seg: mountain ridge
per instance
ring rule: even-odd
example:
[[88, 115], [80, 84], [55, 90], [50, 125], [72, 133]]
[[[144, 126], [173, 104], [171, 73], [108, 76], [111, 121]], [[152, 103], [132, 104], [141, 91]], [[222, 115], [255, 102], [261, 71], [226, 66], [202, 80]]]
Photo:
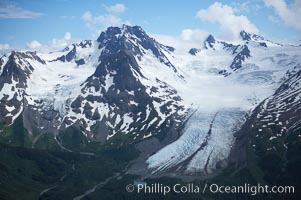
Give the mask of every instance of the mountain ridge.
[[[95, 146], [109, 145], [118, 147], [143, 142], [154, 141], [155, 147], [140, 150], [146, 155], [142, 160], [146, 173], [157, 174], [176, 173], [175, 166], [181, 166], [181, 173], [211, 174], [217, 171], [221, 165], [226, 167], [231, 148], [235, 140], [234, 136], [244, 122], [246, 115], [258, 106], [289, 78], [289, 72], [301, 63], [300, 47], [279, 45], [256, 35], [241, 31], [242, 42], [237, 44], [215, 39], [212, 35], [208, 36], [201, 49], [193, 48], [186, 54], [180, 56], [175, 48], [161, 44], [149, 36], [141, 27], [124, 25], [120, 27], [110, 27], [99, 35], [98, 40], [86, 40], [68, 46], [62, 51], [49, 53], [23, 52], [14, 52], [9, 56], [1, 56], [0, 69], [0, 121], [4, 127], [11, 125], [18, 118], [22, 120], [29, 139], [29, 147], [44, 146], [39, 144], [45, 142], [49, 144], [45, 148], [59, 148], [63, 151], [85, 152]], [[12, 136], [5, 135], [5, 141], [9, 141]], [[193, 115], [189, 116], [190, 111], [194, 111]]]

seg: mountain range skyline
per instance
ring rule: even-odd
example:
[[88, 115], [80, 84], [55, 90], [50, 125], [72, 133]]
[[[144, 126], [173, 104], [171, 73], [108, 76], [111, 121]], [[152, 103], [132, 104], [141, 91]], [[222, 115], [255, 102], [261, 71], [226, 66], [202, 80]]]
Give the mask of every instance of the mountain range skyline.
[[[296, 42], [300, 36], [300, 0], [269, 0], [206, 2], [194, 1], [190, 4], [185, 1], [144, 2], [130, 1], [103, 1], [63, 0], [43, 1], [1, 0], [0, 6], [0, 42], [0, 198], [7, 200], [18, 199], [115, 199], [238, 199], [300, 199], [301, 134], [301, 45]], [[254, 194], [245, 191], [240, 194], [206, 191], [207, 184], [224, 186], [261, 185], [272, 188], [288, 188], [294, 191], [265, 192]], [[145, 187], [157, 183], [168, 186], [193, 183], [204, 186], [203, 193], [172, 192], [168, 194], [139, 192], [141, 184]]]
[[[210, 34], [204, 41], [188, 51], [179, 52], [173, 47], [162, 44], [148, 35], [140, 26], [121, 25], [123, 27], [109, 27], [99, 35], [96, 40], [85, 40], [68, 46], [62, 50], [48, 53], [36, 51], [13, 51], [0, 57], [0, 147], [1, 165], [0, 176], [5, 178], [5, 184], [0, 190], [1, 194], [6, 195], [5, 199], [18, 199], [24, 192], [24, 185], [29, 188], [27, 199], [46, 198], [54, 199], [58, 196], [64, 196], [68, 199], [79, 199], [96, 195], [95, 199], [106, 193], [105, 189], [111, 181], [116, 182], [118, 186], [108, 192], [109, 199], [114, 199], [115, 191], [122, 190], [118, 195], [119, 200], [124, 198], [126, 185], [134, 182], [138, 178], [147, 182], [164, 177], [171, 184], [175, 177], [179, 180], [227, 181], [231, 179], [234, 184], [255, 180], [270, 185], [286, 184], [298, 187], [300, 180], [298, 175], [300, 148], [300, 84], [301, 65], [300, 46], [284, 45], [274, 42], [259, 35], [240, 31], [240, 44], [230, 43], [216, 38]], [[27, 170], [28, 164], [21, 165], [28, 162], [35, 167]], [[238, 170], [246, 175], [232, 175]], [[51, 159], [47, 159], [48, 153], [53, 155]], [[13, 179], [6, 178], [12, 176], [19, 178]]]
[[56, 0], [54, 4], [49, 1], [38, 2], [40, 1], [23, 2], [18, 0], [6, 0], [0, 2], [0, 24], [4, 28], [0, 35], [0, 52], [7, 52], [13, 49], [18, 50], [24, 49], [35, 50], [48, 49], [48, 51], [53, 51], [60, 50], [69, 45], [85, 39], [95, 38], [109, 26], [121, 26], [122, 24], [135, 25], [140, 25], [153, 37], [162, 43], [166, 42], [180, 44], [185, 42], [191, 44], [200, 43], [210, 34], [219, 39], [231, 42], [239, 41], [239, 32], [242, 30], [252, 33], [259, 34], [276, 42], [299, 45], [300, 43], [300, 27], [297, 19], [300, 14], [300, 1], [275, 1], [267, 0], [245, 1], [225, 1], [221, 2], [213, 1], [200, 2], [194, 1], [182, 3], [166, 1], [160, 3], [141, 3], [134, 1], [127, 2], [117, 1], [98, 1], [94, 0], [84, 4], [80, 1], [73, 2], [66, 0], [62, 1]]

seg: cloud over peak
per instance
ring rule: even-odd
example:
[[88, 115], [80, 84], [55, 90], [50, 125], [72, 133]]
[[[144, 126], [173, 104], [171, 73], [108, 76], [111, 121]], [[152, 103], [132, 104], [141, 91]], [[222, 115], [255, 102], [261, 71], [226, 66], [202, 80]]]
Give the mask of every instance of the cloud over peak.
[[31, 49], [36, 49], [42, 47], [42, 45], [39, 41], [35, 40], [34, 40], [29, 43], [27, 43], [27, 47], [29, 47]]
[[97, 15], [93, 14], [89, 11], [87, 11], [81, 16], [82, 20], [86, 22], [85, 23], [86, 27], [92, 30], [94, 36], [98, 35], [101, 31], [110, 26], [120, 26], [124, 24], [126, 24], [131, 25], [130, 21], [122, 19], [119, 14], [123, 13], [126, 9], [125, 5], [121, 4], [114, 4], [116, 5], [108, 6], [103, 6], [107, 12], [107, 13], [101, 15]]
[[202, 20], [203, 21], [213, 23], [217, 23], [220, 27], [221, 33], [221, 37], [222, 37], [227, 40], [236, 40], [240, 37], [239, 36], [240, 31], [244, 30], [248, 32], [258, 34], [259, 31], [257, 27], [252, 23], [250, 21], [246, 16], [242, 15], [236, 15], [233, 8], [231, 6], [220, 4], [222, 3], [216, 2], [215, 3], [211, 5], [206, 9], [202, 9], [197, 12], [196, 17]]

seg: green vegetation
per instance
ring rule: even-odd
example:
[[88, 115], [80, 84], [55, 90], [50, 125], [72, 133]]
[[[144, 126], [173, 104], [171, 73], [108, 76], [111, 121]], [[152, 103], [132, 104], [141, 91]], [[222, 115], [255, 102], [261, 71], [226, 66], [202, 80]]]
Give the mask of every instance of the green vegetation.
[[20, 199], [21, 197], [24, 199], [34, 199], [38, 196], [39, 192], [53, 183], [62, 176], [68, 167], [67, 163], [63, 160], [47, 152], [36, 150], [19, 147], [11, 147], [6, 145], [0, 144], [0, 181], [1, 179], [0, 196], [4, 199]]
[[57, 143], [54, 138], [54, 135], [51, 133], [46, 133], [39, 135], [37, 140], [36, 141], [34, 145], [34, 148], [39, 149], [48, 150], [52, 150], [59, 151], [60, 149], [59, 145]]
[[94, 156], [84, 155], [78, 153], [62, 152], [56, 152], [18, 147], [13, 147], [2, 144], [0, 146], [0, 176], [1, 180], [0, 195], [2, 199], [12, 200], [15, 199], [37, 199], [42, 190], [55, 186], [57, 186], [45, 194], [39, 199], [71, 199], [77, 195], [81, 194], [98, 183], [110, 177], [126, 168], [127, 162], [132, 159], [138, 153], [129, 147], [125, 147], [118, 149], [106, 150]]
[[78, 128], [71, 126], [62, 132], [60, 132], [59, 137], [60, 135], [59, 139], [61, 139], [62, 143], [63, 146], [73, 151], [77, 151], [78, 152], [83, 150], [86, 146], [88, 142], [87, 139]]
[[[131, 175], [125, 175], [124, 171], [132, 160], [136, 158], [139, 154], [134, 145], [120, 145], [123, 140], [129, 136], [114, 138], [118, 145], [107, 144], [103, 145], [93, 142], [89, 143], [76, 128], [70, 127], [64, 132], [59, 133], [64, 146], [75, 152], [65, 152], [57, 145], [52, 134], [42, 134], [32, 149], [32, 141], [33, 137], [23, 128], [22, 117], [19, 117], [12, 126], [0, 128], [5, 131], [1, 133], [0, 144], [0, 199], [9, 200], [54, 199], [59, 200], [71, 199], [84, 193], [98, 184], [114, 176], [103, 186], [98, 188], [92, 193], [88, 195], [86, 199], [104, 199], [108, 200], [139, 199], [151, 200], [156, 199], [193, 199], [220, 200], [247, 199], [264, 199], [268, 200], [279, 199], [297, 199], [300, 194], [301, 144], [299, 135], [301, 130], [295, 130], [286, 136], [271, 140], [269, 138], [280, 131], [276, 126], [259, 132], [260, 125], [254, 127], [246, 126], [242, 129], [248, 139], [241, 151], [246, 151], [246, 162], [244, 166], [230, 165], [217, 176], [207, 180], [194, 180], [194, 184], [202, 187], [206, 184], [233, 185], [240, 186], [246, 184], [255, 185], [259, 183], [263, 185], [294, 185], [296, 195], [266, 194], [251, 196], [247, 194], [225, 194], [217, 193], [213, 194], [208, 191], [198, 194], [192, 193], [180, 194], [170, 193], [165, 196], [158, 194], [128, 193], [125, 189], [128, 184], [133, 184], [139, 177]], [[171, 186], [177, 183], [186, 185], [182, 180], [175, 178], [145, 179], [149, 185], [156, 183]], [[164, 134], [160, 133], [156, 136], [164, 139]], [[50, 190], [40, 196], [41, 192], [46, 189]], [[91, 154], [81, 154], [82, 151], [93, 153]], [[114, 177], [120, 172], [120, 178]], [[35, 132], [35, 137], [39, 134]]]
[[1, 133], [0, 142], [4, 143], [9, 144], [12, 146], [30, 147], [31, 145], [31, 140], [30, 135], [29, 135], [27, 130], [25, 129], [24, 128], [23, 123], [23, 119], [21, 114], [14, 122], [11, 126], [8, 126], [0, 125], [0, 130], [4, 131]]

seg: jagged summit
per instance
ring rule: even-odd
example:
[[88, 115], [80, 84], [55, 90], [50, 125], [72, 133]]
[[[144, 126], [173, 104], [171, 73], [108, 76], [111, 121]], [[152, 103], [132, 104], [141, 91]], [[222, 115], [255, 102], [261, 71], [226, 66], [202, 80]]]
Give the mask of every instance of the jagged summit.
[[205, 39], [203, 43], [203, 47], [201, 48], [192, 48], [187, 52], [191, 55], [195, 56], [200, 52], [202, 51], [202, 48], [209, 49], [214, 49], [214, 44], [218, 43], [220, 42], [216, 40], [213, 36], [214, 35], [209, 34], [206, 39]]
[[213, 45], [216, 41], [214, 37], [210, 34], [206, 39], [204, 42], [204, 46], [207, 50], [208, 46], [211, 48], [213, 48]]
[[255, 34], [246, 32], [244, 30], [240, 32], [240, 36], [243, 42], [250, 43], [248, 42], [253, 42], [253, 43], [265, 48], [273, 46], [283, 46], [283, 44], [278, 43], [265, 38], [262, 36]]
[[242, 30], [240, 33], [240, 35], [242, 39], [242, 40], [247, 41], [255, 40], [256, 41], [265, 40], [265, 38], [259, 35], [246, 32], [247, 31]]
[[132, 26], [124, 25], [121, 27], [110, 27], [105, 31], [101, 33], [97, 40], [99, 44], [98, 48], [101, 49], [105, 47], [106, 49], [103, 54], [115, 53], [120, 50], [124, 50], [131, 51], [135, 56], [140, 56], [144, 53], [142, 49], [138, 47], [140, 46], [147, 50], [152, 50], [155, 55], [159, 57], [160, 53], [157, 48], [161, 46], [154, 39], [149, 37], [140, 26]]
[[173, 69], [173, 71], [177, 73], [176, 69], [169, 61], [163, 51], [171, 52], [175, 51], [173, 47], [166, 46], [159, 43], [154, 39], [149, 36], [140, 26], [134, 26], [124, 25], [121, 27], [110, 27], [105, 31], [101, 33], [97, 40], [98, 44], [99, 42], [98, 48], [102, 50], [101, 56], [107, 56], [111, 54], [115, 54], [122, 50], [127, 52], [131, 54], [141, 60], [142, 56], [149, 53], [149, 51], [158, 59], [163, 63]]
[[240, 32], [240, 35], [242, 39], [247, 41], [251, 40], [251, 34], [248, 33], [243, 30], [243, 31]]
[[[143, 29], [139, 26], [132, 26], [124, 25], [120, 28], [121, 27], [108, 27], [106, 31], [103, 31], [100, 35], [97, 40], [98, 43], [99, 41], [99, 49], [100, 49], [109, 44], [113, 44], [115, 43], [114, 47], [119, 48], [125, 49], [129, 47], [131, 47], [127, 45], [134, 44], [138, 44], [142, 45], [145, 49], [147, 49], [151, 48], [154, 52], [155, 53], [154, 47], [160, 47], [161, 45], [152, 38], [147, 35]], [[137, 52], [135, 51], [135, 53], [139, 53]]]
[[214, 37], [210, 34], [205, 41], [209, 42], [210, 43], [215, 43], [215, 41], [216, 41]]

